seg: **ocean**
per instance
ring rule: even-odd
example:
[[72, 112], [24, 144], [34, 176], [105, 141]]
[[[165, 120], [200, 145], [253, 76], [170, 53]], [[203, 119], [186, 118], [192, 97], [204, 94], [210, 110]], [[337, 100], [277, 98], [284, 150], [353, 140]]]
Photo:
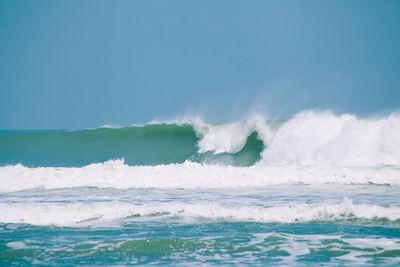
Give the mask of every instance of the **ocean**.
[[306, 110], [285, 121], [269, 120], [258, 114], [232, 122], [214, 124], [195, 117], [169, 121], [154, 121], [146, 124], [123, 127], [104, 126], [96, 129], [72, 130], [0, 131], [0, 266], [38, 265], [47, 266], [149, 265], [187, 265], [316, 266], [400, 266], [400, 113], [363, 118], [350, 114], [336, 114], [326, 111]]

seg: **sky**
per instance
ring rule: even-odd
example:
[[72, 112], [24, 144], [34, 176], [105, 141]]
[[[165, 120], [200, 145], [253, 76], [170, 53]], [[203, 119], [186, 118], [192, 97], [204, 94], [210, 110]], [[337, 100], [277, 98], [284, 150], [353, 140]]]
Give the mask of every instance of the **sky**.
[[284, 119], [303, 109], [328, 109], [340, 113], [351, 113], [363, 116], [385, 113], [400, 109], [400, 0], [275, 1], [176, 1], [160, 1], [48, 0], [27, 1], [15, 0], [0, 0], [0, 129], [76, 129], [96, 127], [107, 124], [126, 125], [189, 115], [200, 115], [212, 121], [230, 121], [252, 111], [262, 112], [270, 117]]

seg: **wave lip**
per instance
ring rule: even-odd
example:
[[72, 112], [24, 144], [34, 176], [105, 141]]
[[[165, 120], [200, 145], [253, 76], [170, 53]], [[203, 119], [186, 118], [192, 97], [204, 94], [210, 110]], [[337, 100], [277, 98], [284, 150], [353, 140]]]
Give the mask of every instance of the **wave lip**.
[[281, 122], [268, 121], [263, 115], [254, 114], [241, 121], [217, 125], [209, 124], [198, 118], [191, 120], [185, 120], [185, 123], [192, 125], [198, 138], [198, 153], [212, 152], [216, 154], [225, 153], [236, 153], [244, 147], [247, 138], [252, 132], [256, 132], [258, 137], [263, 143], [265, 148], [261, 154], [261, 161], [257, 164], [270, 165], [322, 165], [346, 167], [367, 167], [400, 166], [400, 114], [395, 112], [386, 116], [365, 118], [361, 118], [351, 114], [344, 114], [338, 115], [328, 111], [306, 110], [296, 114], [289, 120]]
[[91, 163], [104, 162], [110, 159], [124, 158], [127, 164], [133, 166], [183, 163], [188, 160], [195, 162], [242, 166], [260, 165], [271, 166], [307, 166], [311, 165], [322, 166], [376, 168], [388, 166], [400, 167], [400, 116], [397, 112], [384, 117], [360, 118], [351, 114], [337, 115], [327, 111], [316, 111], [310, 110], [298, 113], [287, 121], [269, 121], [263, 116], [254, 114], [243, 120], [224, 124], [209, 124], [198, 118], [166, 122], [152, 122], [146, 125], [117, 128], [109, 126], [91, 130], [46, 132], [0, 133], [0, 165], [21, 164], [29, 166], [67, 167], [72, 166], [82, 167]]
[[243, 122], [236, 122], [225, 124], [215, 125], [197, 121], [193, 125], [197, 135], [200, 139], [198, 143], [199, 153], [203, 153], [211, 151], [215, 154], [226, 153], [236, 153], [243, 149], [246, 143], [247, 138], [254, 132], [256, 132], [259, 139], [264, 142], [268, 142], [272, 135], [272, 131], [271, 127], [267, 122], [265, 118], [260, 115], [254, 114]]
[[396, 206], [385, 207], [376, 205], [362, 204], [354, 204], [346, 198], [341, 204], [292, 204], [281, 206], [268, 207], [252, 206], [225, 206], [215, 203], [188, 204], [174, 203], [155, 205], [137, 205], [121, 202], [100, 202], [88, 204], [66, 204], [62, 205], [46, 204], [0, 204], [1, 209], [9, 212], [0, 214], [0, 223], [25, 223], [37, 225], [82, 226], [94, 223], [145, 217], [150, 218], [164, 216], [194, 219], [198, 218], [215, 220], [234, 221], [277, 222], [285, 223], [319, 221], [354, 220], [354, 219], [365, 220], [385, 219], [391, 221], [400, 221], [400, 207]]

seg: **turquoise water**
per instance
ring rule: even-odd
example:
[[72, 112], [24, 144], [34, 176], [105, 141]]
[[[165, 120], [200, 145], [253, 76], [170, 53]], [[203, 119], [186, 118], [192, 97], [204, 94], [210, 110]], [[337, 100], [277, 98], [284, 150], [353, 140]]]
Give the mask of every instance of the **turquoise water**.
[[263, 142], [257, 138], [257, 133], [253, 132], [248, 136], [244, 147], [236, 153], [223, 153], [216, 155], [212, 153], [198, 153], [197, 145], [199, 138], [192, 125], [187, 124], [179, 125], [172, 125], [163, 124], [159, 125], [134, 126], [122, 128], [102, 128], [89, 130], [67, 131], [50, 131], [44, 132], [40, 131], [30, 132], [6, 131], [0, 132], [0, 165], [23, 163], [26, 166], [36, 167], [43, 166], [84, 166], [96, 162], [102, 162], [112, 159], [124, 158], [125, 162], [130, 165], [151, 165], [175, 163], [182, 163], [187, 160], [198, 162], [208, 162], [212, 161], [227, 162], [240, 166], [250, 166], [260, 159], [260, 153], [263, 149]]
[[223, 265], [336, 266], [398, 266], [400, 262], [400, 118], [395, 114], [380, 118], [358, 118], [352, 115], [336, 115], [328, 113], [304, 112], [285, 122], [272, 124], [259, 117], [228, 124], [213, 125], [202, 121], [162, 123], [128, 127], [70, 131], [0, 131], [0, 265], [4, 266], [37, 264], [59, 266], [82, 265]]

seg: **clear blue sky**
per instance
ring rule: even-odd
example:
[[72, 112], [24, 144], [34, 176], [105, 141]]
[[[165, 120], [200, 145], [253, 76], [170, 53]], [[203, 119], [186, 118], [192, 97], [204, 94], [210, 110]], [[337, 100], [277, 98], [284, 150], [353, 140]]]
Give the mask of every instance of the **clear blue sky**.
[[302, 109], [320, 108], [365, 115], [400, 109], [400, 0], [287, 1], [83, 1], [42, 1], [0, 0], [0, 129], [88, 128], [108, 124], [124, 125], [147, 122], [155, 118], [171, 118], [189, 113], [203, 113], [212, 120], [230, 120], [256, 107], [273, 116], [287, 116]]

